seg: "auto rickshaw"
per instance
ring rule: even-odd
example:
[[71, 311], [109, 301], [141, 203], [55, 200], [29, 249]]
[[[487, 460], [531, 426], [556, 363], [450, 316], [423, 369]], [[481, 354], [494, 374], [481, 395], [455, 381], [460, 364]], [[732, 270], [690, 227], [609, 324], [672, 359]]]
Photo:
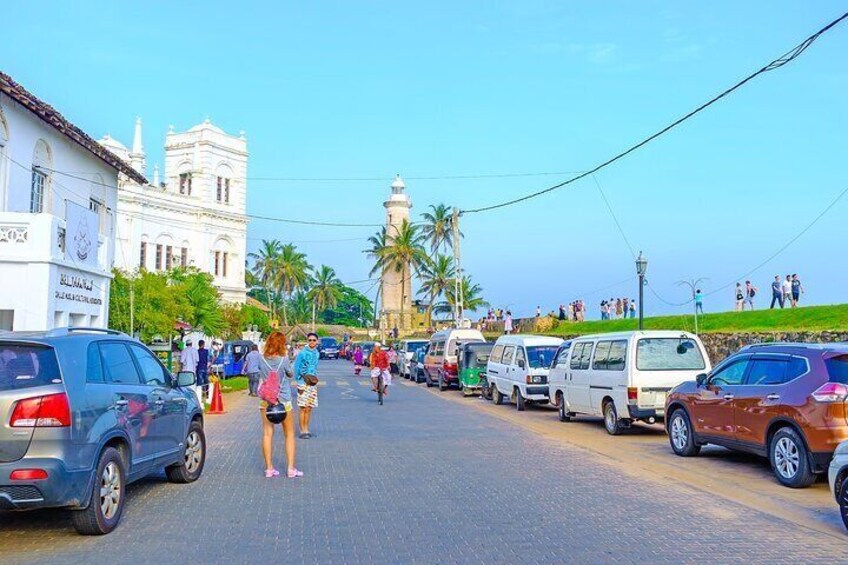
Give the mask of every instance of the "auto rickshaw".
[[220, 376], [224, 379], [242, 374], [243, 362], [244, 357], [250, 352], [253, 342], [246, 340], [224, 342], [221, 349], [213, 362], [212, 368], [214, 373]]
[[458, 365], [459, 386], [464, 395], [468, 396], [478, 394], [483, 390], [487, 381], [486, 377], [487, 363], [494, 344], [490, 342], [471, 342], [473, 343], [460, 344], [458, 354]]

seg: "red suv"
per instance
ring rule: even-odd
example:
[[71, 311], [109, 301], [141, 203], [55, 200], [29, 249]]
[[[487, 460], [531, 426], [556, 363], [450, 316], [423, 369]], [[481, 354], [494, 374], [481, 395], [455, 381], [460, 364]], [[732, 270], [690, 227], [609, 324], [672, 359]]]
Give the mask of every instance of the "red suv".
[[723, 361], [708, 374], [699, 375], [696, 381], [683, 383], [671, 391], [666, 402], [666, 425], [672, 450], [679, 456], [696, 456], [704, 444], [715, 444], [768, 457], [776, 477], [783, 485], [798, 488], [810, 485], [819, 473], [825, 472], [838, 444], [848, 438], [848, 407], [848, 344], [829, 345], [776, 343], [748, 346]]

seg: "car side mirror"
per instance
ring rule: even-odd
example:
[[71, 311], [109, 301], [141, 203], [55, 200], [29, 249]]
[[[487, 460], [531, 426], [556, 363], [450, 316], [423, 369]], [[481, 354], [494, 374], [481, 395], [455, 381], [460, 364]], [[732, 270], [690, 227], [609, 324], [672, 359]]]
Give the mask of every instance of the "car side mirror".
[[696, 376], [696, 382], [698, 386], [704, 386], [708, 379], [708, 375], [705, 373], [701, 373]]
[[176, 385], [179, 387], [185, 387], [193, 385], [196, 381], [196, 377], [194, 372], [188, 371], [181, 371], [177, 374]]
[[523, 360], [518, 360], [518, 364], [519, 368], [524, 369], [525, 369], [526, 365], [525, 361]]

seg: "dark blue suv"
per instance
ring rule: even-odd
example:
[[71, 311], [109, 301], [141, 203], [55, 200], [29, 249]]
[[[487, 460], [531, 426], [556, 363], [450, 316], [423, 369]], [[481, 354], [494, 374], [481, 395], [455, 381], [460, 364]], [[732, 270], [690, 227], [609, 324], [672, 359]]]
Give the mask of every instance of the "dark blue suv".
[[16, 510], [54, 507], [72, 509], [74, 527], [82, 534], [105, 534], [117, 527], [124, 505], [127, 484], [164, 468], [169, 481], [187, 484], [200, 478], [207, 454], [202, 409], [190, 385], [194, 384], [194, 373], [171, 374], [144, 345], [118, 331], [83, 328], [63, 328], [42, 332], [0, 332], [0, 508]]

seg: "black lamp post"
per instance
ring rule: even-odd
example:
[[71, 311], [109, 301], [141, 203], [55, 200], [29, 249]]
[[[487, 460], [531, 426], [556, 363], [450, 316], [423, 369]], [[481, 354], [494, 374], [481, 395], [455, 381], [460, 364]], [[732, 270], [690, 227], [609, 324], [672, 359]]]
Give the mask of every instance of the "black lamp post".
[[636, 261], [636, 268], [639, 281], [639, 316], [638, 329], [643, 331], [643, 299], [644, 279], [647, 268], [647, 259], [644, 258], [641, 251]]

